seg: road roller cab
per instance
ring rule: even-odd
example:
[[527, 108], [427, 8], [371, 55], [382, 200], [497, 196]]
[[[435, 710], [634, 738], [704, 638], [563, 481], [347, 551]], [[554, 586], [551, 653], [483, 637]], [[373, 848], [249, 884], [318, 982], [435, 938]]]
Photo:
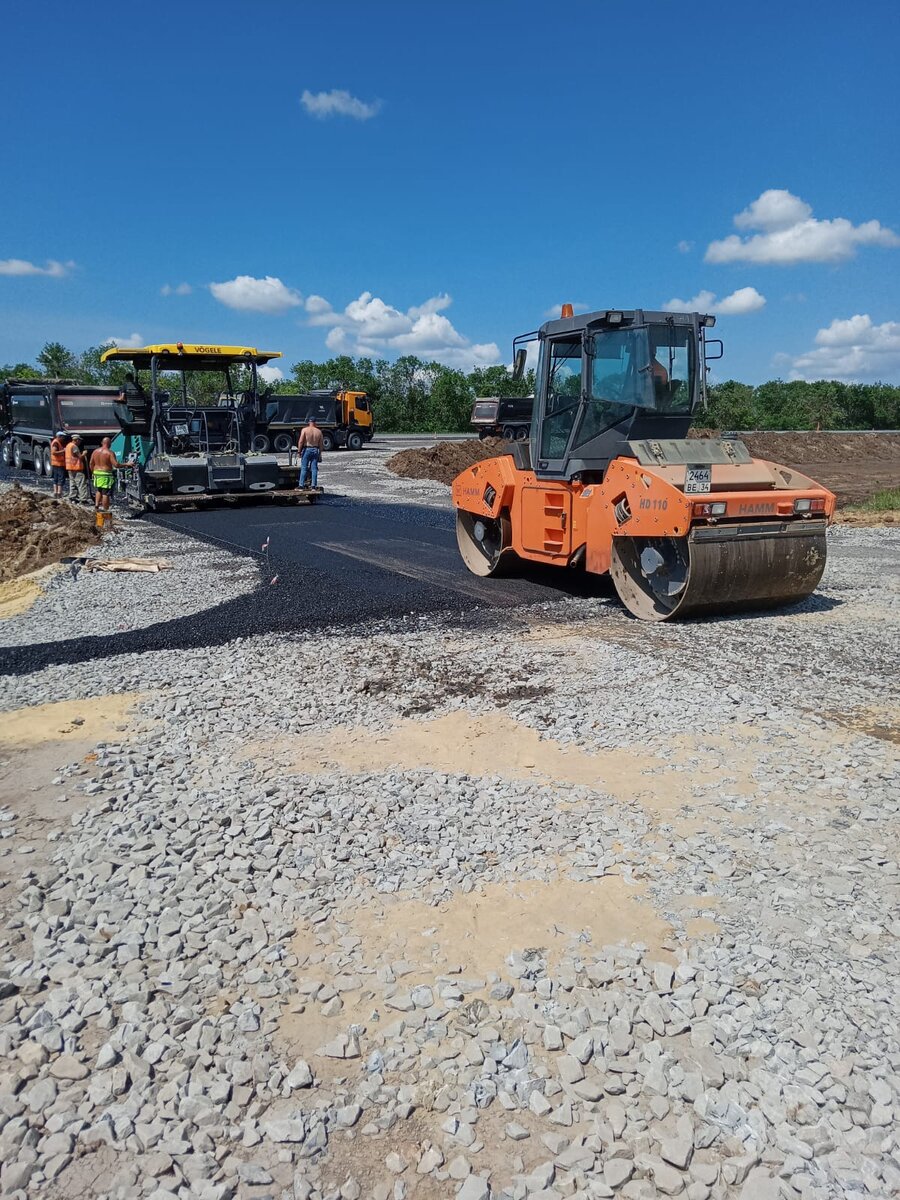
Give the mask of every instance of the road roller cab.
[[493, 575], [523, 559], [611, 574], [622, 602], [638, 617], [659, 620], [679, 615], [784, 604], [807, 596], [817, 585], [825, 564], [825, 527], [834, 510], [834, 496], [810, 479], [791, 469], [752, 458], [742, 442], [732, 439], [687, 437], [695, 412], [705, 401], [706, 360], [720, 356], [721, 343], [705, 336], [716, 319], [703, 314], [608, 310], [576, 317], [564, 311], [564, 316], [515, 341], [516, 368], [524, 367], [525, 340], [539, 341], [539, 363], [530, 443], [516, 443], [511, 454], [475, 465], [454, 480], [458, 545], [468, 568], [478, 575]]

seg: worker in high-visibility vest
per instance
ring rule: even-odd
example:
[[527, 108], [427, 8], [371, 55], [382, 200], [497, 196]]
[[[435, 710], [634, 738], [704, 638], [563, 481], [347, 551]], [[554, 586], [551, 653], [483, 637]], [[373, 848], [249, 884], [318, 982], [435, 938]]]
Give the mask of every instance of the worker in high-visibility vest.
[[65, 463], [69, 481], [69, 498], [75, 503], [90, 505], [90, 499], [86, 475], [84, 456], [81, 437], [76, 433], [65, 447]]
[[65, 451], [67, 435], [64, 431], [58, 431], [50, 444], [51, 471], [53, 488], [53, 498], [59, 500], [63, 498], [66, 479], [66, 458]]

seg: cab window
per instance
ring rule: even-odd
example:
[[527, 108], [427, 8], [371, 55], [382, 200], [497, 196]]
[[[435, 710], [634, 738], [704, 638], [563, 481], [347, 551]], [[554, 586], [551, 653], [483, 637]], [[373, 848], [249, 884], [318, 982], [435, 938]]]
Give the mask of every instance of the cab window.
[[552, 343], [548, 363], [548, 376], [545, 407], [545, 415], [541, 434], [540, 457], [547, 459], [559, 459], [564, 457], [581, 398], [582, 358], [582, 346], [580, 340], [572, 342], [560, 341]]

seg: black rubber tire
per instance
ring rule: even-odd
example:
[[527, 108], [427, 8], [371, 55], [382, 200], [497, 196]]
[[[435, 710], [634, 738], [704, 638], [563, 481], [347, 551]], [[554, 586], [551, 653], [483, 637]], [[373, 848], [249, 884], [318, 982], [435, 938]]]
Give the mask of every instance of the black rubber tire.
[[356, 431], [352, 431], [347, 435], [346, 445], [348, 450], [355, 451], [361, 450], [363, 447], [363, 439], [361, 434]]
[[47, 478], [52, 477], [52, 464], [51, 455], [49, 447], [45, 447], [43, 453], [43, 463], [44, 473]]
[[5, 439], [0, 447], [0, 461], [2, 465], [8, 467], [12, 465], [12, 444], [9, 439]]
[[506, 440], [511, 441], [515, 439], [515, 429], [510, 426], [504, 426], [502, 429], [502, 437]]
[[33, 444], [32, 449], [32, 467], [35, 474], [38, 478], [42, 477], [44, 473], [44, 456], [43, 447], [38, 444]]
[[15, 441], [12, 450], [12, 465], [17, 470], [23, 469], [23, 462], [22, 446], [19, 441]]
[[335, 449], [335, 442], [333, 434], [329, 431], [323, 431], [323, 451], [331, 451]]
[[294, 444], [293, 438], [288, 433], [282, 433], [275, 436], [273, 446], [276, 452], [282, 453], [290, 451]]
[[517, 434], [517, 440], [522, 441], [527, 441], [530, 436], [530, 426], [523, 426], [518, 429]]
[[270, 450], [271, 444], [269, 437], [265, 434], [257, 434], [252, 438], [251, 449], [255, 452], [264, 453]]

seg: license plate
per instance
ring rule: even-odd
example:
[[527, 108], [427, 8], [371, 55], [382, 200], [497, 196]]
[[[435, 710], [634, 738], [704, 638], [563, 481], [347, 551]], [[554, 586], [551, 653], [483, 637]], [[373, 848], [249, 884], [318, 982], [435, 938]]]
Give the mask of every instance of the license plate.
[[686, 470], [685, 485], [684, 490], [686, 494], [707, 494], [711, 489], [711, 466], [692, 467], [688, 466]]

